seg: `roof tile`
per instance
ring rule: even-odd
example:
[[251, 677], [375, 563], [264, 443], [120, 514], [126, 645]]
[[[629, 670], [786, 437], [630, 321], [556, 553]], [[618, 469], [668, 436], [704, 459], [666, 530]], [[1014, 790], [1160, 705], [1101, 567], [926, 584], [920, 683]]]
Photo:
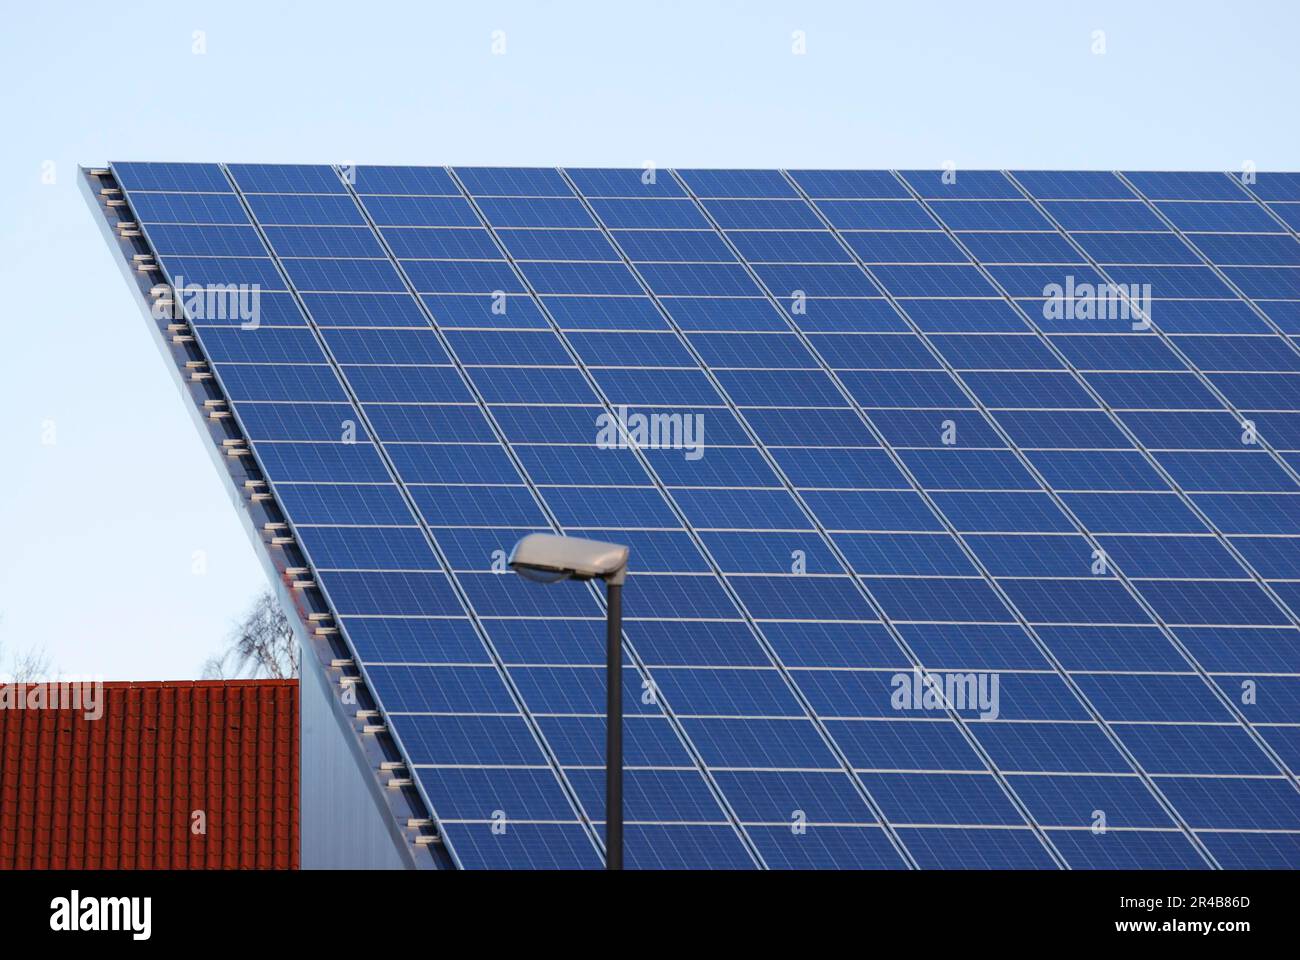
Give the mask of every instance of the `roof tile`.
[[[237, 868], [295, 869], [299, 866], [298, 685], [296, 681], [105, 682], [103, 716], [91, 721], [78, 709], [0, 709], [0, 869], [152, 869]], [[207, 815], [207, 835], [192, 834], [191, 815], [201, 808]]]

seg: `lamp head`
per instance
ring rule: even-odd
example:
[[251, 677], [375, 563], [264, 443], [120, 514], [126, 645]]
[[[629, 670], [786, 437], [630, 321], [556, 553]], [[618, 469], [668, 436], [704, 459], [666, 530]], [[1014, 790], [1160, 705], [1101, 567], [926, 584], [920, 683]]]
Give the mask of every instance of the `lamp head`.
[[527, 579], [547, 583], [566, 579], [587, 580], [599, 578], [616, 585], [623, 584], [630, 549], [626, 546], [584, 539], [543, 534], [530, 534], [517, 541], [507, 562], [513, 570]]

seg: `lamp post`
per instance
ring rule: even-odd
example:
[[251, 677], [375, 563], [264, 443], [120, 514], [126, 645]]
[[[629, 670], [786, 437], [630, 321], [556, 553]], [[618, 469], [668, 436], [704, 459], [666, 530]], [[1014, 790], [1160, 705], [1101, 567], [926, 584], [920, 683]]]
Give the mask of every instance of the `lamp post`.
[[629, 550], [627, 546], [583, 539], [543, 534], [530, 534], [518, 540], [511, 553], [508, 566], [527, 579], [546, 584], [567, 579], [581, 580], [603, 579], [607, 590], [607, 619], [606, 642], [607, 664], [606, 802], [606, 867], [611, 870], [622, 870], [623, 860], [621, 626], [621, 591], [625, 579]]

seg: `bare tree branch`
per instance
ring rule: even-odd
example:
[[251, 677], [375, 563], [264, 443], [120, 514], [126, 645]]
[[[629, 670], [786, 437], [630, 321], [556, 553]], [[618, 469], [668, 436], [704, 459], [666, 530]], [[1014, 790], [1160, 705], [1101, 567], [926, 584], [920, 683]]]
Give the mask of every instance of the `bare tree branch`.
[[272, 592], [268, 589], [257, 597], [245, 618], [232, 633], [229, 647], [221, 654], [212, 656], [202, 665], [204, 679], [259, 678], [282, 679], [297, 677], [299, 672], [299, 646], [291, 625]]
[[50, 660], [44, 648], [33, 646], [21, 653], [14, 653], [9, 660], [9, 672], [12, 676], [13, 682], [20, 683], [33, 682], [49, 676], [50, 670]]
[[51, 661], [44, 647], [33, 645], [20, 652], [15, 652], [6, 657], [4, 653], [4, 642], [0, 639], [0, 678], [9, 682], [20, 683], [33, 682], [50, 676]]

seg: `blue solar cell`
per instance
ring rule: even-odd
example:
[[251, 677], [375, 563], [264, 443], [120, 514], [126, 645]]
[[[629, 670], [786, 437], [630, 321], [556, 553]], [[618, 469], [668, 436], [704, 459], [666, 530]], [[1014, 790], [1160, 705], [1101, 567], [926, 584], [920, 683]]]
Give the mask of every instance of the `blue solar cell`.
[[1300, 839], [1294, 833], [1264, 833], [1256, 834], [1205, 832], [1199, 834], [1215, 858], [1224, 869], [1292, 869], [1300, 856]]
[[894, 296], [903, 298], [930, 295], [945, 297], [976, 297], [989, 295], [992, 291], [986, 278], [976, 267], [965, 265], [945, 265], [899, 266], [887, 265], [873, 265], [872, 273], [886, 290]]
[[[866, 407], [913, 407], [939, 403], [946, 404], [961, 404], [969, 401], [960, 386], [947, 372], [935, 370], [841, 370], [836, 373], [855, 401]], [[856, 358], [849, 358], [846, 362], [854, 362]]]
[[1194, 829], [1222, 828], [1229, 819], [1252, 825], [1255, 829], [1300, 830], [1300, 795], [1290, 783], [1280, 777], [1264, 779], [1170, 777], [1161, 779], [1161, 789], [1184, 815]]
[[225, 288], [232, 285], [263, 290], [286, 290], [287, 286], [271, 259], [263, 257], [189, 257], [170, 256], [162, 258], [162, 266], [172, 284], [178, 289], [196, 286], [202, 288]]
[[524, 291], [523, 285], [506, 261], [460, 261], [410, 260], [403, 262], [402, 266], [415, 289], [421, 293], [468, 293], [493, 294], [499, 291], [505, 293], [520, 293]]
[[1205, 232], [1253, 232], [1274, 233], [1279, 231], [1278, 223], [1259, 205], [1249, 202], [1168, 202], [1155, 204], [1159, 210], [1178, 230]]
[[[631, 770], [626, 772], [624, 780], [625, 818], [630, 821], [648, 821], [664, 826], [674, 821], [698, 824], [711, 822], [715, 825], [726, 826], [729, 820], [697, 770]], [[571, 769], [566, 772], [586, 812], [597, 824], [605, 821], [605, 779], [603, 770]]]
[[509, 827], [510, 821], [529, 820], [576, 820], [575, 811], [552, 769], [534, 767], [492, 768], [440, 768], [422, 767], [416, 769], [416, 777], [429, 793], [440, 798], [436, 812], [442, 820], [472, 820], [489, 821], [500, 811]]
[[[440, 327], [471, 327], [548, 328], [549, 324], [537, 303], [528, 294], [493, 291], [485, 293], [426, 294], [419, 298]], [[408, 265], [414, 261], [404, 261]]]
[[965, 331], [995, 333], [1027, 331], [1028, 327], [1007, 303], [1001, 300], [958, 300], [937, 298], [933, 299], [908, 299], [903, 301], [903, 307], [907, 314], [923, 332]]
[[1260, 267], [1226, 267], [1222, 270], [1228, 280], [1236, 286], [1245, 297], [1253, 299], [1300, 299], [1300, 269], [1293, 267]]
[[630, 824], [627, 828], [627, 866], [632, 869], [656, 869], [673, 870], [696, 869], [755, 869], [756, 863], [732, 827], [690, 824], [674, 825]]
[[558, 170], [543, 168], [456, 167], [454, 173], [472, 196], [571, 197], [573, 192]]
[[779, 171], [769, 170], [720, 170], [704, 169], [686, 170], [680, 169], [675, 172], [695, 195], [702, 198], [732, 197], [745, 198], [784, 198], [797, 197], [798, 193]]
[[346, 195], [245, 194], [245, 199], [256, 220], [263, 225], [364, 225], [365, 221], [354, 200]]
[[373, 292], [401, 292], [406, 289], [405, 282], [388, 260], [286, 259], [283, 262], [290, 281], [297, 290], [316, 292], [350, 291]]
[[585, 828], [577, 824], [553, 823], [507, 823], [504, 832], [490, 823], [445, 824], [448, 843], [465, 853], [457, 859], [468, 869], [553, 869], [566, 870], [599, 868], [602, 862]]
[[789, 175], [810, 198], [906, 198], [910, 195], [907, 189], [887, 171], [819, 170], [789, 170]]
[[370, 166], [359, 166], [354, 170], [355, 189], [358, 194], [433, 195], [455, 196], [460, 194], [458, 187], [444, 169], [429, 167]]
[[689, 718], [683, 721], [683, 726], [707, 763], [718, 767], [793, 768], [835, 770], [839, 765], [811, 721], [803, 719], [771, 719]]
[[1011, 176], [1032, 195], [1042, 200], [1065, 199], [1131, 199], [1134, 193], [1113, 173], [1105, 171], [1015, 171]]
[[[508, 253], [517, 260], [528, 260], [618, 261], [620, 255], [598, 230], [547, 230], [511, 229], [499, 231], [499, 235]], [[492, 253], [487, 256], [498, 256]]]
[[1128, 172], [1122, 175], [1148, 198], [1155, 200], [1244, 200], [1241, 188], [1230, 177], [1218, 172]]
[[[1100, 232], [1107, 233], [1118, 231], [1164, 231], [1168, 229], [1161, 219], [1140, 201], [1085, 201], [1063, 200], [1059, 201], [1044, 201], [1043, 206], [1047, 213], [1066, 231]], [[1087, 244], [1088, 236], [1078, 237], [1079, 242]]]
[[[758, 291], [749, 275], [739, 263], [639, 263], [636, 270], [655, 295], [666, 297], [691, 297], [715, 294], [722, 296], [754, 296]], [[631, 293], [640, 291], [640, 286], [631, 281], [628, 288], [619, 292]]]
[[255, 229], [250, 226], [206, 226], [171, 224], [158, 224], [151, 229], [150, 233], [158, 253], [163, 256], [184, 257], [257, 257], [265, 254], [265, 249]]
[[[728, 232], [728, 237], [744, 259], [752, 263], [787, 263], [796, 262], [819, 263], [852, 263], [852, 255], [828, 232], [803, 231], [782, 233], [769, 231], [749, 231], [737, 230]], [[712, 253], [713, 257], [719, 259], [734, 259], [730, 254]]]
[[648, 167], [642, 170], [599, 168], [568, 168], [565, 173], [586, 197], [681, 197], [685, 193], [668, 171], [659, 171]]
[[837, 230], [938, 230], [941, 226], [922, 205], [912, 200], [877, 201], [873, 200], [820, 200], [814, 205]]
[[899, 830], [900, 837], [922, 868], [986, 870], [995, 869], [1054, 869], [1056, 862], [1037, 836], [1028, 829], [903, 829]]
[[500, 673], [491, 664], [479, 666], [371, 666], [367, 672], [368, 680], [389, 713], [510, 713], [516, 708]]
[[111, 167], [121, 186], [134, 194], [141, 191], [179, 191], [192, 193], [205, 192], [231, 192], [232, 188], [218, 164], [196, 163], [119, 162], [114, 162]]
[[925, 199], [1018, 199], [1022, 195], [1013, 183], [999, 171], [983, 170], [960, 171], [952, 170], [941, 173], [936, 171], [898, 171], [900, 175], [916, 193]]
[[236, 164], [230, 164], [227, 168], [240, 191], [247, 193], [290, 194], [341, 194], [345, 192], [345, 182], [332, 167], [324, 165]]
[[437, 558], [419, 530], [413, 527], [394, 528], [316, 527], [299, 527], [298, 535], [316, 569], [439, 570]]
[[1248, 188], [1248, 192], [1266, 201], [1300, 201], [1300, 179], [1294, 173], [1270, 172], [1268, 173], [1257, 173], [1253, 183], [1247, 183], [1244, 176], [1238, 177], [1238, 181]]
[[1049, 832], [1050, 839], [1073, 869], [1133, 870], [1142, 869], [1170, 870], [1177, 869], [1208, 869], [1208, 864], [1182, 832], [1174, 830], [1109, 830], [1100, 833], [1092, 830], [1058, 830]]
[[912, 335], [810, 334], [808, 340], [829, 366], [838, 369], [917, 370], [938, 369], [941, 365], [923, 340]]
[[208, 194], [159, 192], [155, 193], [134, 193], [132, 199], [133, 209], [140, 223], [209, 224], [248, 224], [249, 218], [238, 198], [233, 194]]
[[477, 227], [481, 222], [468, 202], [461, 197], [419, 196], [392, 196], [379, 195], [364, 197], [363, 202], [366, 212], [378, 226]]
[[1185, 671], [1189, 663], [1160, 629], [1154, 626], [1089, 624], [1085, 625], [1038, 625], [1035, 631], [1055, 657], [1069, 670], [1096, 671], [1120, 670]]
[[798, 833], [787, 827], [758, 826], [749, 828], [749, 834], [769, 868], [802, 870], [815, 869], [903, 869], [905, 862], [881, 828], [832, 825], [807, 827]]
[[612, 297], [598, 296], [564, 297], [551, 296], [540, 298], [557, 324], [566, 329], [666, 329], [667, 325], [656, 309], [652, 301], [645, 297]]
[[361, 617], [347, 617], [342, 620], [348, 637], [362, 662], [372, 663], [385, 662], [403, 663], [433, 661], [448, 663], [489, 663], [485, 646], [467, 619], [420, 619]]
[[523, 199], [512, 197], [480, 197], [475, 201], [484, 218], [494, 227], [569, 228], [591, 227], [594, 223], [580, 201], [575, 198], [556, 197]]
[[766, 229], [819, 229], [822, 225], [814, 211], [802, 200], [711, 199], [702, 202], [702, 207], [723, 230]]
[[904, 662], [898, 646], [882, 624], [865, 622], [847, 623], [814, 622], [771, 622], [762, 623], [762, 633], [782, 663], [791, 667], [875, 667], [897, 665]]
[[413, 487], [411, 493], [426, 522], [432, 525], [493, 525], [520, 526], [545, 525], [545, 518], [526, 488], [522, 487]]
[[1300, 265], [1300, 246], [1292, 238], [1282, 235], [1210, 234], [1197, 234], [1191, 240], [1203, 254], [1220, 266], [1239, 265], [1266, 265], [1289, 266]]
[[1025, 804], [1032, 816], [1044, 827], [1092, 827], [1099, 822], [1097, 810], [1105, 817], [1103, 823], [1106, 828], [1173, 828], [1174, 822], [1141, 780], [1136, 776], [1099, 776], [1011, 775], [1008, 779], [1013, 789]]
[[936, 200], [929, 203], [932, 211], [950, 229], [956, 231], [979, 230], [1051, 230], [1051, 224], [1030, 202], [1018, 200]]
[[[597, 665], [579, 667], [557, 666], [536, 667], [520, 666], [512, 668], [510, 674], [525, 703], [531, 711], [541, 714], [593, 714], [602, 710], [605, 698], [604, 671]], [[646, 689], [640, 676], [634, 670], [626, 670], [623, 675], [623, 689], [627, 714], [659, 715], [661, 711], [657, 703], [646, 703], [642, 695]]]
[[469, 228], [405, 227], [387, 227], [380, 230], [381, 235], [398, 258], [404, 259], [431, 259], [476, 260], [501, 258], [500, 251], [486, 230]]
[[635, 295], [643, 291], [634, 274], [622, 263], [581, 263], [532, 261], [522, 264], [520, 268], [525, 278], [539, 294], [576, 294]]
[[1121, 752], [1095, 723], [1061, 723], [1051, 722], [1021, 723], [992, 721], [980, 723], [973, 728], [974, 735], [1002, 771], [1045, 772], [1060, 772], [1067, 770], [1101, 773], [1128, 773], [1131, 769]]
[[[1024, 263], [1049, 264], [1079, 264], [1084, 262], [1084, 257], [1066, 238], [1054, 233], [972, 233], [962, 234], [961, 240], [978, 261], [988, 264]], [[967, 259], [963, 253], [961, 260]]]
[[328, 443], [294, 444], [267, 444], [259, 455], [264, 469], [272, 471], [285, 482], [328, 482], [339, 476], [346, 476], [360, 482], [386, 482], [391, 478], [371, 443]]
[[1010, 826], [1024, 824], [1024, 820], [992, 776], [976, 773], [959, 775], [922, 773], [865, 773], [860, 775], [864, 784], [880, 804], [887, 819], [896, 824], [912, 824]]
[[1075, 234], [1073, 238], [1091, 257], [1103, 265], [1114, 264], [1194, 264], [1200, 262], [1194, 251], [1175, 234], [1139, 234], [1094, 232]]

